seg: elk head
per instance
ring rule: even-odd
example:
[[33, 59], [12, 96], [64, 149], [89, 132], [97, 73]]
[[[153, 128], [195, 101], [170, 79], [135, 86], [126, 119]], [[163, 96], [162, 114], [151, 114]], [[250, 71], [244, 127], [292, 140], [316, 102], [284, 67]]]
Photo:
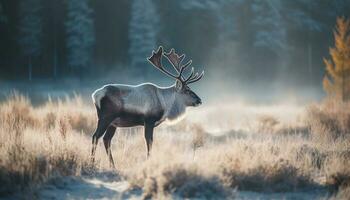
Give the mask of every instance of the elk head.
[[[190, 89], [188, 85], [195, 82], [200, 80], [204, 74], [204, 70], [200, 73], [194, 73], [194, 68], [192, 67], [190, 74], [187, 78], [183, 75], [185, 69], [191, 65], [192, 61], [190, 60], [185, 64], [182, 65], [182, 61], [184, 60], [185, 56], [183, 53], [180, 57], [173, 48], [169, 53], [163, 52], [163, 48], [161, 45], [156, 52], [152, 51], [152, 56], [147, 59], [152, 65], [165, 74], [171, 78], [175, 79], [175, 90], [176, 92], [187, 106], [197, 106], [202, 103], [200, 98]], [[162, 62], [162, 58], [164, 55], [171, 64], [177, 73], [177, 75], [172, 74], [163, 67]]]

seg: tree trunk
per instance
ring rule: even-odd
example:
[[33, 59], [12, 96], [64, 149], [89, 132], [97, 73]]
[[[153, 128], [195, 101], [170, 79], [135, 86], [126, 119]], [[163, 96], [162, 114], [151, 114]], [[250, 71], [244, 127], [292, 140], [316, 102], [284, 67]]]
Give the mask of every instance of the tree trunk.
[[345, 77], [344, 66], [342, 69], [342, 92], [341, 97], [342, 95], [342, 100], [344, 103], [346, 99], [345, 98]]
[[312, 64], [313, 66], [312, 55], [312, 47], [311, 43], [308, 43], [308, 66], [310, 77], [310, 81], [312, 85], [313, 81], [313, 68]]
[[32, 60], [31, 56], [29, 56], [28, 71], [28, 80], [31, 81], [32, 81]]
[[[56, 30], [56, 14], [55, 5], [53, 6], [54, 12], [53, 10], [54, 20], [54, 31], [53, 29], [54, 33], [54, 53], [53, 74], [53, 78], [56, 79], [57, 77], [57, 45]], [[56, 2], [57, 1], [53, 2], [56, 3]]]
[[54, 59], [53, 74], [53, 78], [56, 79], [57, 77], [57, 54], [56, 43], [55, 41], [54, 52]]

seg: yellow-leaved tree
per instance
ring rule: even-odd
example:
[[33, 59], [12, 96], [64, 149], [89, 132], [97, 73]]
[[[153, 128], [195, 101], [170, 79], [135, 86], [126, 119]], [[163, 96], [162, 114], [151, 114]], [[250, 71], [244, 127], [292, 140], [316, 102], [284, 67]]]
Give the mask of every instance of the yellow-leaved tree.
[[323, 80], [323, 85], [324, 89], [330, 96], [338, 98], [343, 101], [349, 100], [350, 96], [350, 21], [345, 19], [344, 17], [338, 17], [336, 27], [334, 33], [335, 46], [329, 50], [331, 59], [323, 59], [326, 66], [326, 74]]

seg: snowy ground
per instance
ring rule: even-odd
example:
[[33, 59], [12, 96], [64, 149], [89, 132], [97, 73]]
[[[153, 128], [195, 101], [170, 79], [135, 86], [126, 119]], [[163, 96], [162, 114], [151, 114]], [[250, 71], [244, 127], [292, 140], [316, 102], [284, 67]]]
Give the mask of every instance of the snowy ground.
[[[258, 141], [266, 135], [260, 134], [256, 136], [250, 130], [255, 124], [251, 122], [267, 113], [278, 118], [279, 122], [286, 124], [298, 124], [298, 115], [303, 112], [303, 107], [294, 104], [290, 105], [247, 105], [243, 102], [233, 103], [229, 105], [221, 102], [222, 104], [206, 105], [206, 108], [193, 110], [192, 117], [188, 117], [193, 124], [197, 123], [202, 124], [201, 128], [212, 134], [212, 139], [219, 141], [223, 133], [228, 133], [234, 138], [245, 137], [254, 138]], [[142, 199], [142, 189], [134, 190], [129, 190], [129, 183], [115, 172], [109, 171], [104, 171], [91, 176], [57, 178], [50, 181], [34, 192], [35, 199]], [[234, 192], [234, 199], [326, 199], [328, 190], [322, 186], [319, 188], [301, 190], [286, 193], [242, 191], [238, 190]], [[46, 101], [42, 91], [53, 91], [50, 89], [42, 89], [33, 99], [38, 105], [40, 101]], [[55, 92], [46, 94], [54, 98], [58, 98], [67, 95], [67, 92]], [[87, 89], [83, 92], [79, 92], [88, 97], [92, 92]], [[126, 143], [127, 137], [124, 143], [131, 145], [137, 145], [138, 139], [131, 143]], [[3, 90], [0, 94], [0, 98], [5, 95], [9, 91]], [[242, 137], [241, 131], [236, 132], [231, 130], [240, 130], [245, 131]], [[321, 184], [324, 181], [314, 181]], [[179, 197], [171, 196], [175, 199], [180, 199]], [[179, 135], [175, 136], [181, 139]]]
[[[50, 199], [54, 200], [75, 199], [114, 199], [142, 199], [142, 190], [134, 190], [130, 191], [128, 182], [124, 180], [115, 173], [111, 172], [104, 172], [91, 177], [73, 178], [69, 177], [53, 180], [48, 184], [39, 189], [36, 195], [39, 199]], [[328, 195], [326, 189], [317, 189], [319, 190], [307, 191], [303, 191], [283, 193], [262, 193], [247, 191], [236, 191], [234, 195], [234, 199], [245, 200], [257, 199], [262, 200], [279, 199], [292, 200], [296, 199], [301, 200], [324, 199]], [[175, 199], [180, 199], [175, 196], [172, 197]]]
[[37, 191], [39, 199], [50, 199], [54, 200], [69, 199], [134, 199], [141, 199], [141, 191], [128, 191], [129, 186], [128, 182], [119, 177], [116, 173], [111, 172], [107, 172], [103, 173], [100, 173], [92, 177], [73, 178], [69, 177], [54, 180]]

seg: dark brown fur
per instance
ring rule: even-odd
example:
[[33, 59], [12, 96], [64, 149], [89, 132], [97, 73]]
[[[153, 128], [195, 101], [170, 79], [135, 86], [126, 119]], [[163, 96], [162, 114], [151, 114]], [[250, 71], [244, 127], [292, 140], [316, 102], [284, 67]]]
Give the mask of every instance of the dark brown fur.
[[94, 162], [95, 153], [97, 144], [100, 137], [105, 133], [103, 139], [105, 148], [109, 158], [111, 166], [115, 168], [115, 166], [111, 152], [111, 140], [114, 135], [117, 128], [115, 127], [122, 127], [145, 126], [145, 137], [147, 148], [147, 156], [149, 156], [153, 140], [153, 129], [159, 124], [155, 124], [162, 118], [164, 112], [160, 109], [154, 111], [154, 112], [145, 114], [141, 113], [126, 111], [124, 109], [124, 103], [121, 97], [127, 93], [125, 91], [121, 91], [117, 88], [113, 87], [107, 87], [108, 92], [114, 94], [114, 96], [118, 101], [113, 101], [107, 96], [103, 97], [100, 103], [101, 107], [96, 106], [98, 118], [98, 122], [96, 130], [93, 136], [92, 142], [93, 146], [91, 154], [92, 156], [92, 162]]
[[[197, 81], [203, 77], [204, 71], [200, 74], [194, 72], [193, 67], [189, 76], [185, 78], [182, 73], [190, 65], [192, 60], [183, 65], [181, 63], [185, 56], [176, 54], [173, 48], [169, 53], [163, 52], [163, 48], [159, 47], [157, 52], [152, 51], [152, 55], [148, 60], [152, 65], [168, 76], [176, 80], [175, 85], [167, 88], [162, 88], [153, 84], [147, 83], [136, 86], [123, 85], [121, 84], [107, 85], [93, 93], [93, 99], [97, 108], [98, 122], [97, 127], [92, 139], [92, 147], [91, 158], [94, 163], [96, 147], [99, 139], [105, 133], [103, 139], [106, 151], [109, 157], [110, 163], [114, 168], [114, 163], [111, 151], [111, 140], [115, 133], [117, 127], [123, 127], [144, 126], [145, 132], [145, 137], [147, 148], [147, 156], [149, 156], [153, 140], [153, 129], [166, 119], [174, 120], [184, 112], [187, 106], [196, 106], [201, 104], [201, 100], [187, 85]], [[174, 75], [167, 71], [162, 65], [161, 59], [164, 54], [178, 74]]]

